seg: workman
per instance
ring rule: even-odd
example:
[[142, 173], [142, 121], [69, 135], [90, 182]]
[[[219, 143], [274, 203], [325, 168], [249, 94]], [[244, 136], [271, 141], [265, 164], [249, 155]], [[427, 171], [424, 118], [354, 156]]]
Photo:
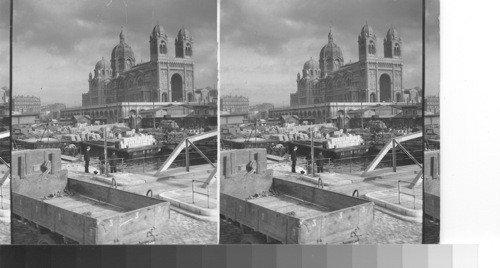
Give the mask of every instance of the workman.
[[319, 173], [323, 173], [324, 171], [323, 167], [324, 163], [324, 158], [322, 152], [320, 152], [316, 161], [317, 168], [317, 172]]
[[109, 160], [110, 166], [110, 172], [112, 173], [116, 173], [117, 159], [116, 153], [113, 151], [111, 156], [110, 157], [110, 162]]
[[101, 174], [105, 174], [105, 160], [104, 155], [100, 155], [99, 158], [99, 164], [100, 172]]
[[90, 146], [87, 146], [85, 151], [84, 153], [85, 169], [85, 173], [89, 173], [89, 169], [90, 155]]
[[290, 155], [291, 155], [292, 167], [292, 172], [295, 173], [296, 173], [295, 167], [296, 169], [297, 154], [296, 152], [298, 148], [299, 147], [295, 146], [294, 147]]

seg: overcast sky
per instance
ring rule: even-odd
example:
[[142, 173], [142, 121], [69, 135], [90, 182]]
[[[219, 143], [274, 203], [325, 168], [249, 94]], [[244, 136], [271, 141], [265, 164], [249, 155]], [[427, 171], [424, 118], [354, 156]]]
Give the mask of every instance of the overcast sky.
[[9, 36], [10, 14], [10, 1], [0, 1], [0, 88], [5, 87], [3, 86], [9, 87], [9, 74], [10, 70], [9, 65]]
[[[13, 95], [27, 94], [41, 96], [43, 103], [61, 102], [71, 106], [81, 105], [81, 94], [88, 91], [88, 75], [94, 68], [97, 61], [104, 57], [109, 61], [113, 47], [119, 43], [119, 34], [122, 25], [126, 30], [126, 41], [133, 49], [137, 63], [149, 61], [149, 38], [154, 24], [158, 21], [166, 30], [172, 43], [174, 41], [178, 31], [184, 25], [190, 32], [194, 39], [195, 88], [217, 85], [217, 0], [155, 0], [151, 1], [127, 0], [81, 0], [77, 1], [59, 0], [36, 1], [26, 0], [19, 0], [14, 2], [13, 73]], [[2, 18], [4, 12], [2, 7]]]
[[383, 56], [383, 40], [392, 23], [403, 39], [403, 59], [404, 63], [403, 86], [409, 88], [417, 86], [422, 87], [422, 1], [410, 0], [291, 0], [276, 1], [260, 0], [249, 1], [245, 0], [221, 0], [221, 77], [221, 94], [235, 94], [249, 96], [251, 103], [270, 102], [279, 105], [289, 105], [289, 94], [296, 91], [296, 74], [302, 71], [303, 64], [312, 57], [318, 61], [321, 48], [326, 44], [329, 27], [332, 26], [334, 40], [342, 49], [345, 63], [358, 61], [357, 37], [366, 21], [373, 27], [378, 39], [378, 54]]

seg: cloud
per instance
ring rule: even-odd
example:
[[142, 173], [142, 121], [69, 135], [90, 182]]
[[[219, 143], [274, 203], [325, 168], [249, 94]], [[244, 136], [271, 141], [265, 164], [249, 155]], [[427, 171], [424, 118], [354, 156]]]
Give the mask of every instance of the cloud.
[[[378, 39], [378, 51], [382, 53], [383, 40], [392, 23], [403, 39], [404, 87], [422, 86], [422, 2], [410, 0], [321, 0], [305, 1], [293, 0], [275, 1], [257, 0], [253, 1], [233, 0], [221, 0], [221, 94], [233, 92], [249, 96], [251, 102], [268, 102], [270, 91], [276, 98], [274, 102], [279, 105], [284, 102], [289, 105], [289, 93], [296, 91], [296, 74], [301, 71], [304, 63], [311, 57], [318, 60], [320, 50], [327, 42], [327, 35], [331, 26], [335, 42], [342, 48], [346, 63], [358, 61], [357, 39], [363, 25], [367, 22], [373, 27]], [[265, 95], [259, 89], [267, 90]]]
[[171, 42], [173, 43], [179, 29], [183, 26], [189, 30], [194, 39], [195, 87], [203, 87], [216, 84], [217, 80], [217, 9], [216, 0], [171, 0], [167, 1], [159, 0], [147, 1], [115, 0], [81, 1], [50, 0], [46, 1], [16, 1], [14, 7], [14, 34], [13, 38], [14, 58], [13, 75], [14, 79], [13, 94], [35, 94], [40, 96], [40, 88], [47, 92], [41, 96], [43, 103], [66, 101], [68, 105], [81, 105], [81, 94], [88, 91], [87, 77], [89, 72], [93, 71], [95, 63], [103, 57], [110, 60], [112, 48], [119, 42], [119, 33], [122, 25], [125, 29], [126, 41], [133, 49], [137, 63], [149, 61], [149, 36], [153, 27], [157, 22], [165, 28]]

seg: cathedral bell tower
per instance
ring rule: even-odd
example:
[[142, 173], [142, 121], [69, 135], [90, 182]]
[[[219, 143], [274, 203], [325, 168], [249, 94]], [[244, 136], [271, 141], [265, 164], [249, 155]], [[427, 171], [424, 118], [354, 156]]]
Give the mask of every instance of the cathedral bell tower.
[[402, 42], [400, 37], [397, 32], [391, 24], [391, 28], [388, 31], [385, 39], [384, 40], [384, 57], [387, 58], [400, 58], [402, 57], [401, 50]]
[[359, 56], [359, 60], [363, 60], [367, 58], [374, 57], [376, 57], [377, 53], [377, 49], [376, 46], [377, 42], [377, 38], [372, 28], [366, 23], [363, 27], [359, 36], [358, 37]]
[[171, 52], [169, 51], [168, 50], [168, 36], [163, 28], [163, 27], [158, 24], [153, 28], [153, 30], [150, 36], [150, 59], [151, 61], [155, 61], [159, 59], [166, 59]]
[[189, 31], [183, 27], [179, 30], [177, 37], [175, 41], [175, 53], [177, 58], [191, 58], [193, 54], [193, 42], [192, 38], [189, 33]]

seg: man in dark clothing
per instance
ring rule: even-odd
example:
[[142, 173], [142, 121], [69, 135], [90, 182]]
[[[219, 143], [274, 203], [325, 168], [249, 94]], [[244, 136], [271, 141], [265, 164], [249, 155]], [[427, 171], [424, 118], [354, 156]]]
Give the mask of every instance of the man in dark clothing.
[[90, 146], [87, 146], [87, 147], [84, 153], [85, 169], [85, 173], [89, 173], [89, 169], [90, 155]]
[[100, 172], [101, 174], [105, 174], [105, 159], [104, 155], [100, 155], [99, 158], [99, 166]]
[[324, 158], [322, 152], [320, 152], [316, 161], [317, 168], [317, 172], [319, 173], [323, 173], [324, 169], [323, 168], [324, 162]]
[[292, 168], [292, 172], [295, 173], [296, 173], [296, 169], [295, 171], [296, 166], [297, 156], [296, 152], [297, 150], [297, 146], [294, 146], [294, 147], [291, 153]]
[[110, 163], [110, 172], [112, 173], [116, 173], [117, 157], [115, 152], [113, 152], [110, 158], [109, 165]]
[[314, 166], [313, 168], [313, 165], [311, 155], [309, 152], [305, 157], [306, 161], [306, 166], [307, 174], [312, 174]]

